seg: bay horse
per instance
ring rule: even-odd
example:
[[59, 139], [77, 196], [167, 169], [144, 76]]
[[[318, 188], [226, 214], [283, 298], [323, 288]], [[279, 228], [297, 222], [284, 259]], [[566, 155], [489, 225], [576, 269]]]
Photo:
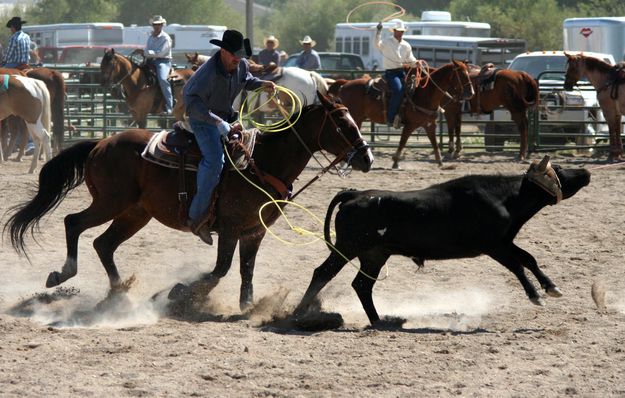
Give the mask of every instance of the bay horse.
[[[65, 217], [67, 258], [60, 272], [51, 272], [46, 283], [47, 287], [57, 286], [77, 274], [78, 239], [81, 232], [113, 220], [107, 230], [94, 240], [94, 247], [106, 271], [112, 289], [120, 286], [121, 280], [113, 256], [116, 249], [154, 218], [170, 228], [188, 232], [188, 228], [178, 213], [178, 171], [160, 166], [142, 159], [141, 154], [152, 135], [148, 130], [132, 129], [99, 141], [84, 141], [67, 148], [45, 165], [39, 176], [38, 193], [29, 201], [16, 206], [4, 229], [10, 231], [12, 245], [18, 253], [26, 254], [24, 236], [29, 229], [33, 233], [42, 217], [55, 208], [70, 191], [85, 181], [94, 201], [85, 210]], [[320, 94], [320, 103], [303, 108], [299, 119], [291, 129], [279, 134], [260, 135], [257, 139], [253, 157], [258, 168], [265, 174], [289, 187], [304, 169], [314, 152], [323, 150], [336, 156], [335, 162], [344, 160], [350, 163], [354, 169], [369, 172], [374, 157], [345, 106], [331, 102]], [[196, 299], [210, 291], [230, 269], [235, 246], [239, 243], [241, 282], [240, 305], [244, 309], [253, 302], [252, 280], [256, 256], [266, 231], [258, 217], [259, 208], [267, 201], [267, 196], [253, 186], [235, 171], [227, 171], [218, 188], [217, 218], [212, 228], [219, 236], [216, 267], [210, 272], [204, 274], [188, 288]], [[277, 219], [281, 212], [274, 206], [267, 206], [263, 211], [263, 219], [270, 225]], [[195, 173], [187, 171], [186, 178], [191, 195], [195, 190]], [[243, 174], [249, 179], [262, 186], [257, 174], [247, 169]], [[270, 188], [266, 188], [275, 196], [281, 196]]]
[[[64, 113], [66, 89], [65, 81], [61, 72], [43, 67], [35, 67], [37, 68], [21, 70], [6, 68], [0, 68], [0, 74], [21, 74], [44, 82], [48, 90], [50, 98], [52, 129], [53, 138], [52, 141], [52, 148], [55, 153], [59, 153], [62, 148], [64, 139]], [[18, 161], [23, 156], [26, 140], [22, 140], [23, 144], [18, 155]], [[11, 142], [8, 146], [10, 152], [14, 147], [16, 135], [12, 135]], [[19, 129], [19, 124], [15, 126]]]
[[[414, 130], [418, 127], [424, 127], [434, 151], [434, 155], [437, 163], [442, 166], [442, 160], [436, 137], [436, 122], [439, 108], [444, 100], [451, 101], [458, 101], [472, 97], [474, 92], [468, 73], [467, 65], [462, 62], [451, 60], [453, 61], [438, 68], [429, 68], [429, 83], [424, 87], [416, 87], [412, 90], [406, 87], [407, 91], [403, 106], [403, 117], [404, 125], [398, 147], [393, 157], [393, 168], [398, 168], [401, 155], [408, 139]], [[370, 76], [348, 81], [339, 80], [329, 89], [332, 94], [340, 84], [337, 95], [341, 102], [347, 106], [359, 127], [366, 118], [373, 122], [386, 124], [386, 118], [381, 99], [369, 93]], [[411, 69], [408, 77], [415, 76], [415, 69]], [[461, 93], [454, 97], [449, 92]]]
[[[469, 101], [471, 114], [491, 113], [497, 108], [503, 106], [511, 113], [511, 118], [517, 125], [520, 136], [519, 160], [524, 160], [526, 156], [528, 147], [528, 121], [527, 110], [538, 105], [539, 101], [539, 90], [536, 81], [527, 73], [523, 71], [507, 70], [497, 70], [492, 89], [481, 91], [480, 67], [475, 65], [469, 65], [469, 74], [476, 93]], [[461, 136], [462, 102], [451, 101], [444, 106], [449, 138], [449, 155], [454, 158], [459, 157], [462, 150]]]
[[[160, 114], [164, 108], [161, 90], [159, 84], [148, 85], [148, 80], [143, 70], [123, 55], [116, 53], [114, 49], [106, 49], [100, 67], [100, 85], [110, 89], [122, 86], [126, 101], [133, 119], [141, 129], [146, 127], [148, 114]], [[190, 69], [172, 71], [171, 75], [184, 84], [173, 86], [173, 95], [175, 103], [173, 113], [176, 120], [183, 120], [184, 110], [182, 99], [182, 87], [194, 72]], [[160, 96], [161, 102], [157, 100]]]
[[3, 120], [12, 115], [21, 118], [26, 124], [28, 130], [31, 135], [35, 147], [29, 171], [32, 174], [37, 166], [39, 155], [43, 148], [47, 162], [52, 156], [50, 137], [51, 112], [50, 107], [50, 95], [45, 84], [39, 80], [30, 78], [20, 75], [9, 75], [5, 74], [0, 76], [0, 120]]
[[564, 90], [572, 90], [579, 80], [586, 77], [596, 90], [599, 104], [609, 128], [609, 161], [618, 161], [623, 160], [624, 151], [621, 138], [622, 122], [622, 117], [625, 113], [625, 66], [621, 64], [613, 66], [602, 60], [581, 54], [573, 55], [565, 53], [567, 60], [567, 67], [564, 86]]

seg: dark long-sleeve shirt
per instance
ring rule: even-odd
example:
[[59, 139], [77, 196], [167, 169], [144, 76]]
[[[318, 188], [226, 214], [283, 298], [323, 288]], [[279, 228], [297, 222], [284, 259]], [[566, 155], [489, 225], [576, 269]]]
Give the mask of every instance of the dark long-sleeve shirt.
[[261, 87], [263, 81], [251, 75], [247, 60], [242, 58], [237, 68], [231, 74], [224, 69], [219, 52], [201, 66], [189, 80], [183, 89], [186, 112], [190, 118], [219, 126], [223, 126], [223, 121], [232, 122], [235, 112], [232, 105], [237, 95], [244, 89], [253, 90]]

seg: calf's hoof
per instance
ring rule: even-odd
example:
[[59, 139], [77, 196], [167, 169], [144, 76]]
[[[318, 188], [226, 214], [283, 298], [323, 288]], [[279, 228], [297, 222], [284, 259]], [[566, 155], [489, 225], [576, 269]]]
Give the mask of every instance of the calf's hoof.
[[183, 300], [191, 296], [191, 290], [188, 286], [181, 283], [178, 283], [171, 289], [168, 295], [168, 299], [170, 300], [177, 301]]
[[562, 297], [563, 294], [559, 288], [555, 286], [551, 287], [546, 289], [546, 293], [551, 297]]
[[545, 306], [545, 303], [543, 299], [539, 297], [535, 297], [537, 298], [530, 298], [530, 300], [534, 305], [541, 306]]
[[62, 283], [61, 282], [61, 275], [59, 272], [55, 271], [50, 273], [46, 281], [46, 288], [49, 288], [57, 286]]

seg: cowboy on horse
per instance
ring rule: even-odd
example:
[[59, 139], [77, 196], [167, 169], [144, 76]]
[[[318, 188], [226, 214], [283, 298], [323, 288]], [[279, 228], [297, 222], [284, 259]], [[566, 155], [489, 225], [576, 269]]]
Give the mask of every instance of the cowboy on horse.
[[387, 38], [383, 40], [381, 38], [382, 26], [382, 21], [377, 25], [377, 29], [375, 41], [375, 45], [381, 52], [383, 56], [383, 66], [385, 70], [385, 79], [392, 93], [388, 107], [387, 118], [388, 125], [396, 128], [400, 128], [402, 123], [401, 118], [398, 112], [400, 107], [404, 92], [404, 82], [406, 75], [404, 68], [404, 64], [414, 65], [417, 61], [413, 54], [410, 44], [402, 39], [404, 33], [406, 29], [402, 21], [397, 21], [396, 25], [393, 29], [393, 36]]
[[202, 156], [197, 173], [197, 191], [190, 206], [188, 224], [192, 231], [208, 244], [213, 244], [210, 232], [213, 217], [210, 206], [213, 192], [219, 181], [224, 165], [224, 154], [221, 140], [242, 130], [242, 126], [237, 121], [237, 116], [232, 106], [234, 99], [242, 89], [253, 90], [262, 87], [273, 93], [275, 89], [275, 83], [254, 78], [249, 71], [249, 63], [244, 57], [250, 57], [252, 53], [249, 39], [244, 39], [242, 34], [235, 30], [225, 30], [222, 40], [213, 39], [209, 42], [221, 47], [220, 51], [197, 70], [184, 87], [184, 101], [190, 125], [196, 137]]
[[2, 61], [2, 66], [6, 68], [27, 69], [29, 64], [31, 41], [29, 35], [22, 31], [22, 25], [26, 23], [26, 21], [21, 20], [21, 17], [13, 17], [7, 22], [6, 27], [10, 28], [12, 35]]

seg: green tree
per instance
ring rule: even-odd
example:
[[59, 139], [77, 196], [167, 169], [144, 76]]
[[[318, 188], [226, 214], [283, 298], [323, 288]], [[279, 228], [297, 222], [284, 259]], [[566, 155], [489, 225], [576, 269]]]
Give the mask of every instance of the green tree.
[[490, 23], [492, 30], [492, 36], [500, 37], [527, 39], [528, 50], [553, 50], [562, 48], [562, 23], [566, 16], [566, 11], [558, 6], [556, 0], [451, 0], [450, 11], [459, 20], [467, 18], [473, 21], [486, 22]]
[[118, 14], [117, 2], [108, 0], [41, 0], [28, 8], [26, 14], [30, 22], [45, 24], [56, 23], [105, 22], [114, 22]]
[[143, 25], [147, 25], [150, 17], [157, 14], [163, 15], [169, 23], [215, 25], [225, 25], [229, 27], [241, 29], [245, 25], [244, 16], [236, 14], [233, 10], [224, 4], [223, 0], [177, 0], [173, 2], [170, 0], [117, 0], [119, 7], [119, 11], [118, 20], [126, 25], [132, 24]]

